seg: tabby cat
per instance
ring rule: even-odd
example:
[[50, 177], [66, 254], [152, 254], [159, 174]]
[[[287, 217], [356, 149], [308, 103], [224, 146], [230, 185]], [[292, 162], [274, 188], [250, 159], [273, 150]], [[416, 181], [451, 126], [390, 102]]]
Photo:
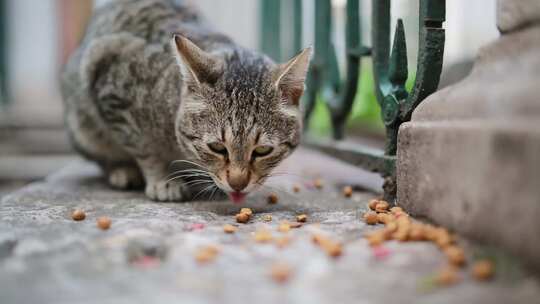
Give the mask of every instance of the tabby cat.
[[[115, 0], [95, 12], [80, 47], [73, 53], [62, 74], [62, 92], [66, 110], [65, 117], [70, 137], [77, 151], [99, 164], [107, 176], [111, 186], [121, 189], [145, 186], [145, 193], [151, 199], [159, 201], [179, 201], [192, 199], [197, 185], [203, 184], [206, 190], [216, 187], [229, 194], [233, 201], [241, 202], [248, 193], [258, 188], [274, 168], [296, 148], [300, 141], [302, 124], [299, 100], [302, 95], [311, 52], [309, 47], [284, 64], [277, 64], [262, 54], [243, 48], [207, 25], [193, 7], [171, 0]], [[175, 162], [190, 165], [170, 177], [170, 165]]]

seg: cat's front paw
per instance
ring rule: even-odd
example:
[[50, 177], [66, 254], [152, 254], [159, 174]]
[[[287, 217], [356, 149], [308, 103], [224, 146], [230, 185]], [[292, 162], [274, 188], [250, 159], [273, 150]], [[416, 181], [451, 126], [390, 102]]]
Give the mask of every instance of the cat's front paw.
[[190, 197], [190, 192], [187, 186], [185, 186], [182, 182], [174, 181], [159, 181], [152, 183], [148, 183], [145, 190], [146, 196], [153, 200], [158, 201], [187, 201]]

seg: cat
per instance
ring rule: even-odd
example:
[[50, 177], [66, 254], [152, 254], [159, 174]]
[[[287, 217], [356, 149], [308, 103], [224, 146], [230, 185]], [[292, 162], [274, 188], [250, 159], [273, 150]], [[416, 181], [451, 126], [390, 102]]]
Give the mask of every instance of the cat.
[[[80, 45], [70, 57], [62, 73], [61, 89], [65, 107], [65, 120], [70, 139], [77, 151], [100, 166], [112, 187], [122, 189], [144, 187], [147, 198], [158, 201], [183, 201], [193, 199], [197, 184], [227, 193], [234, 202], [242, 202], [247, 194], [259, 188], [275, 167], [293, 152], [300, 142], [302, 131], [302, 119], [300, 103], [312, 50], [308, 47], [286, 63], [276, 64], [266, 56], [238, 45], [226, 36], [212, 29], [192, 6], [171, 0], [116, 0], [95, 11]], [[171, 177], [169, 167], [175, 162], [191, 165]]]

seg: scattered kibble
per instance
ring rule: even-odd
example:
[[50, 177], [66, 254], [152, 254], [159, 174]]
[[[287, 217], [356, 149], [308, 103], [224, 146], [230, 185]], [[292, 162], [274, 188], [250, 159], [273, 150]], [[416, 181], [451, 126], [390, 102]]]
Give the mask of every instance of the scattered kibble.
[[236, 215], [236, 221], [239, 223], [247, 223], [249, 221], [250, 217], [251, 216], [245, 213], [239, 213], [237, 214]]
[[390, 212], [395, 215], [400, 213], [404, 212], [402, 208], [400, 207], [392, 207], [391, 209], [390, 207]]
[[301, 188], [299, 185], [294, 185], [293, 188], [293, 192], [297, 193], [300, 192]]
[[267, 222], [271, 222], [272, 220], [272, 216], [271, 214], [267, 214], [263, 216], [263, 221]]
[[289, 232], [291, 228], [290, 224], [286, 222], [281, 223], [278, 227], [278, 231], [281, 232], [286, 233], [284, 232]]
[[271, 271], [271, 276], [275, 282], [280, 283], [284, 283], [289, 280], [289, 279], [291, 275], [291, 269], [287, 264], [281, 263], [277, 263], [272, 266]]
[[422, 225], [416, 224], [412, 226], [409, 232], [409, 239], [412, 241], [421, 241], [425, 240], [425, 234]]
[[436, 274], [435, 280], [437, 284], [446, 286], [455, 284], [459, 281], [459, 277], [457, 272], [455, 268], [453, 267], [446, 267], [442, 269]]
[[398, 230], [398, 223], [394, 221], [392, 221], [387, 223], [386, 224], [384, 230], [386, 233], [386, 234], [390, 235]]
[[223, 230], [226, 234], [227, 233], [231, 234], [236, 232], [237, 231], [237, 227], [234, 226], [229, 224], [227, 224], [223, 226]]
[[443, 249], [449, 246], [453, 243], [453, 240], [451, 236], [447, 230], [443, 228], [437, 228], [436, 232], [435, 233], [435, 237], [434, 242], [442, 249]]
[[81, 221], [85, 219], [86, 217], [85, 211], [78, 209], [74, 211], [73, 210], [72, 216], [71, 214], [73, 220], [76, 221]]
[[385, 201], [379, 201], [375, 206], [375, 211], [378, 212], [386, 212], [388, 210], [389, 206], [389, 204]]
[[372, 211], [365, 212], [363, 217], [366, 224], [370, 225], [374, 225], [378, 223], [378, 218], [377, 213], [376, 213]]
[[345, 186], [342, 191], [344, 196], [347, 197], [351, 197], [353, 193], [353, 188], [350, 186]]
[[297, 215], [296, 218], [297, 222], [301, 222], [302, 223], [307, 221], [307, 215], [305, 214], [299, 214], [301, 215]]
[[255, 232], [254, 237], [255, 241], [261, 243], [265, 243], [270, 241], [274, 238], [273, 237], [270, 231], [266, 230], [259, 230]]
[[341, 244], [330, 239], [320, 234], [314, 234], [312, 238], [313, 242], [321, 247], [327, 254], [328, 255], [332, 257], [337, 257], [341, 255], [342, 255], [342, 246]]
[[104, 216], [97, 218], [97, 225], [100, 229], [104, 230], [108, 230], [110, 228], [111, 224], [111, 219], [108, 217]]
[[195, 256], [196, 261], [201, 264], [204, 264], [212, 261], [216, 258], [218, 253], [219, 253], [219, 249], [215, 246], [210, 245], [202, 248], [198, 250]]
[[247, 216], [251, 216], [253, 215], [253, 211], [249, 208], [241, 208], [240, 213], [243, 213], [249, 215]]
[[376, 247], [382, 244], [386, 239], [384, 232], [381, 230], [370, 233], [366, 237], [368, 244], [372, 247]]
[[457, 266], [463, 266], [465, 263], [466, 259], [465, 258], [464, 250], [456, 246], [448, 246], [448, 247], [444, 249], [444, 252], [448, 259], [448, 260], [452, 265]]
[[277, 247], [279, 248], [283, 248], [287, 246], [290, 243], [291, 239], [289, 236], [285, 235], [284, 236], [277, 238], [276, 238], [275, 242]]
[[373, 199], [369, 201], [368, 206], [370, 209], [375, 211], [376, 204], [377, 205], [380, 201], [377, 199]]
[[495, 270], [495, 268], [492, 262], [488, 260], [479, 260], [474, 263], [472, 267], [472, 274], [475, 279], [479, 281], [485, 281], [489, 280], [493, 277]]
[[278, 198], [277, 194], [273, 193], [271, 193], [268, 197], [268, 203], [271, 204], [277, 204], [279, 199]]
[[322, 189], [323, 187], [323, 183], [322, 179], [318, 178], [314, 180], [314, 187], [318, 189]]
[[304, 225], [300, 222], [292, 222], [294, 223], [289, 223], [290, 228], [299, 228], [303, 226]]
[[394, 220], [395, 218], [394, 219], [393, 215], [385, 213], [378, 213], [377, 215], [377, 219], [379, 223], [386, 224]]

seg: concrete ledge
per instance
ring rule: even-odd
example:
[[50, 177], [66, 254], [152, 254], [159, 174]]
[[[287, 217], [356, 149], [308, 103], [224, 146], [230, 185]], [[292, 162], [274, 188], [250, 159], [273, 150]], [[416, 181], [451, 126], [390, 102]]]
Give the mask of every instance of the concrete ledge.
[[540, 129], [537, 121], [463, 120], [440, 122], [411, 122], [403, 125], [400, 130], [398, 146], [398, 203], [414, 214], [428, 217], [463, 234], [506, 248], [540, 270], [540, 153]]
[[540, 19], [540, 1], [536, 0], [499, 0], [497, 3], [497, 28], [503, 33], [509, 32], [518, 29], [536, 22]]

